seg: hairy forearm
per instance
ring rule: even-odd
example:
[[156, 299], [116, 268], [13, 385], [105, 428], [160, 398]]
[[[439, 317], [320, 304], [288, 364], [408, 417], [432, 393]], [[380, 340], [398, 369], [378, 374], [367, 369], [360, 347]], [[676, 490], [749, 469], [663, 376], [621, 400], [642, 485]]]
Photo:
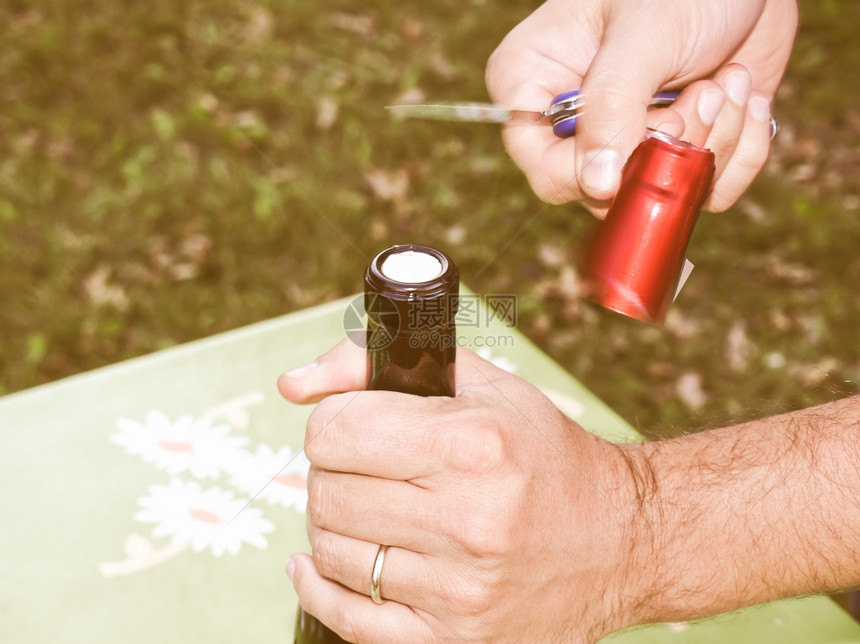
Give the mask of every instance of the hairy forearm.
[[780, 416], [662, 442], [641, 445], [631, 459], [639, 493], [638, 537], [630, 573], [647, 581], [640, 591], [638, 621], [677, 620], [710, 615], [769, 600], [860, 585], [860, 395], [841, 401]]

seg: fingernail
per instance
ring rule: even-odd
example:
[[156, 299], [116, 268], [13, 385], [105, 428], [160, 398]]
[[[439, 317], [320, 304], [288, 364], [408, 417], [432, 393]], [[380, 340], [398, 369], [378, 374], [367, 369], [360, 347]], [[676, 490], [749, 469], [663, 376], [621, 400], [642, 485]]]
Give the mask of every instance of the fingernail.
[[620, 179], [621, 166], [619, 155], [615, 150], [606, 148], [586, 153], [586, 163], [580, 175], [580, 182], [587, 188], [595, 192], [608, 192], [615, 189]]
[[316, 369], [318, 365], [317, 360], [310, 363], [292, 370], [284, 374], [288, 379], [297, 380], [302, 379]]
[[291, 557], [287, 562], [285, 568], [286, 573], [291, 582], [293, 580], [295, 569], [295, 562]]
[[760, 122], [767, 122], [770, 117], [770, 103], [765, 97], [756, 96], [749, 99], [748, 108], [749, 112], [753, 119]]
[[704, 125], [711, 126], [716, 120], [725, 101], [725, 94], [721, 89], [715, 88], [711, 88], [703, 91], [699, 97], [697, 109], [700, 119]]
[[725, 85], [727, 93], [732, 102], [739, 106], [745, 106], [749, 99], [751, 87], [751, 79], [749, 73], [745, 71], [738, 71], [728, 74]]

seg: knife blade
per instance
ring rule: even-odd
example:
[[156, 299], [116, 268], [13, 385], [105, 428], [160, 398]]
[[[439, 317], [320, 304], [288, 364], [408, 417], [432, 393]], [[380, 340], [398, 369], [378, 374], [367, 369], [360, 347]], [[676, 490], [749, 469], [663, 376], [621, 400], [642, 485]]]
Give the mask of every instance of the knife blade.
[[[552, 126], [554, 134], [562, 139], [575, 135], [576, 121], [581, 114], [584, 103], [578, 89], [573, 89], [556, 96], [546, 111], [533, 111], [512, 109], [505, 106], [490, 103], [474, 102], [443, 102], [428, 104], [406, 104], [386, 106], [387, 110], [396, 117], [451, 121], [491, 123], [502, 124], [512, 122], [518, 122]], [[656, 94], [649, 103], [653, 107], [671, 105], [678, 97], [680, 92], [669, 91]], [[773, 139], [778, 130], [778, 122], [771, 116], [770, 121], [770, 138]]]
[[385, 106], [393, 116], [400, 118], [413, 118], [448, 121], [495, 123], [499, 124], [514, 121], [537, 123], [550, 118], [547, 112], [520, 110], [515, 110], [489, 103], [471, 102], [442, 102], [431, 104], [408, 104]]

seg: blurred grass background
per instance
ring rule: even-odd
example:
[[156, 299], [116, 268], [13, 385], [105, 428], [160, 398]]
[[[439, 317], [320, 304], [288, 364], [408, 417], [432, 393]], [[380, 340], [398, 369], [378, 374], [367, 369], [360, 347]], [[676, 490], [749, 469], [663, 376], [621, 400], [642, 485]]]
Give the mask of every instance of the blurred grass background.
[[481, 293], [517, 293], [520, 329], [626, 418], [651, 436], [703, 428], [809, 405], [857, 392], [860, 378], [860, 82], [859, 5], [836, 0], [801, 0], [801, 29], [788, 74], [773, 110], [783, 124], [767, 168], [739, 204], [726, 214], [702, 216], [689, 254], [697, 268], [662, 330], [608, 315], [578, 300], [571, 256], [591, 217], [576, 205], [548, 207], [486, 270], [480, 271], [542, 206], [505, 153], [496, 126], [391, 121], [382, 106], [404, 99], [486, 100], [482, 74], [486, 59], [507, 31], [539, 4], [533, 1], [437, 0], [432, 2], [256, 0], [156, 0], [135, 4], [90, 0], [33, 3], [12, 0], [0, 19], [0, 391], [6, 393], [357, 292], [366, 257], [393, 243], [411, 241], [442, 246], [454, 256], [469, 287]]

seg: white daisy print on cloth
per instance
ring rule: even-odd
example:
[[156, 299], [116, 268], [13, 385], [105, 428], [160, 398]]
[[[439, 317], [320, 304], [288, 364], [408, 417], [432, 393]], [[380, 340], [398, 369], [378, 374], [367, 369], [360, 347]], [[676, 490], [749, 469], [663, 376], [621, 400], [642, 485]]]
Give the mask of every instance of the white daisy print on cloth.
[[307, 504], [307, 477], [310, 463], [302, 450], [295, 452], [288, 446], [281, 447], [276, 451], [266, 444], [260, 444], [255, 452], [246, 452], [231, 465], [231, 484], [240, 491], [273, 504], [288, 508], [292, 507], [299, 512], [304, 512]]
[[222, 470], [226, 469], [247, 441], [245, 436], [228, 436], [230, 429], [227, 425], [215, 424], [208, 418], [196, 419], [190, 414], [185, 414], [174, 421], [161, 412], [152, 409], [146, 416], [144, 423], [126, 418], [119, 418], [116, 422], [117, 431], [110, 436], [112, 442], [123, 447], [128, 454], [138, 456], [146, 463], [153, 463], [157, 469], [173, 474], [188, 472], [196, 478], [217, 478]]
[[244, 542], [259, 548], [266, 548], [269, 542], [264, 535], [274, 530], [274, 524], [263, 517], [260, 509], [246, 507], [247, 500], [234, 498], [233, 491], [223, 491], [217, 486], [203, 490], [197, 481], [185, 482], [174, 476], [168, 485], [150, 485], [149, 494], [137, 500], [142, 508], [133, 517], [138, 521], [157, 524], [152, 531], [153, 537], [171, 537], [171, 543], [175, 545], [189, 543], [193, 551], [200, 552], [209, 548], [216, 557], [221, 557], [224, 553], [237, 554]]

